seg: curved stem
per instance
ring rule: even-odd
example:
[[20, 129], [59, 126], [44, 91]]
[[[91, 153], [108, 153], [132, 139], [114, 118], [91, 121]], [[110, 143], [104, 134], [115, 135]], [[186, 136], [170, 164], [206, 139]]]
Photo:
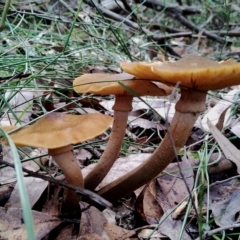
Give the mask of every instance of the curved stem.
[[90, 190], [94, 190], [104, 178], [107, 174], [116, 160], [119, 154], [125, 134], [127, 124], [128, 114], [132, 108], [131, 103], [132, 105], [132, 96], [121, 96], [117, 95], [115, 100], [115, 104], [113, 108], [114, 110], [114, 119], [111, 134], [105, 150], [103, 154], [98, 162], [92, 171], [86, 176], [85, 181], [85, 188]]
[[[151, 156], [145, 162], [135, 169], [118, 179], [99, 190], [98, 194], [110, 201], [114, 202], [127, 195], [150, 181], [162, 172], [175, 157], [175, 150], [173, 147], [173, 143], [175, 147], [177, 152], [182, 148], [187, 140], [192, 129], [200, 113], [181, 113], [176, 111], [171, 123], [170, 127], [168, 132], [159, 146]], [[199, 94], [197, 101], [205, 101], [206, 94]], [[190, 97], [196, 97], [197, 94], [193, 92], [191, 94], [187, 93]], [[185, 105], [185, 109], [189, 107]], [[185, 95], [183, 99], [187, 96]]]
[[[84, 187], [84, 182], [80, 166], [79, 165], [72, 152], [72, 146], [68, 146], [68, 149], [63, 149], [66, 151], [61, 151], [57, 153], [51, 149], [50, 148], [49, 153], [64, 173], [67, 183], [80, 187]], [[73, 210], [78, 208], [79, 201], [81, 200], [81, 196], [77, 194], [72, 190], [66, 189], [66, 194], [63, 201], [62, 208], [62, 212], [69, 212]]]

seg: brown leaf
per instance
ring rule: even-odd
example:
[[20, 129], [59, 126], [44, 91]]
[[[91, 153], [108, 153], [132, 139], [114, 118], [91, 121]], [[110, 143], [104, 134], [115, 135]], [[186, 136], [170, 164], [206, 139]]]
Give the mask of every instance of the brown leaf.
[[235, 163], [236, 164], [238, 173], [240, 173], [240, 150], [239, 150], [221, 133], [208, 119], [208, 126], [211, 132], [215, 139], [218, 143], [223, 152], [227, 159], [229, 159]]
[[176, 204], [180, 203], [183, 199], [189, 195], [186, 185], [187, 184], [190, 191], [192, 189], [194, 181], [193, 176], [193, 171], [190, 164], [186, 158], [183, 158], [183, 162], [180, 162], [180, 166], [185, 180], [184, 182], [181, 177], [177, 163], [172, 163], [163, 171], [167, 174], [151, 182], [149, 185], [145, 186], [143, 190], [139, 196], [136, 203], [136, 209], [142, 218], [150, 224], [154, 224], [158, 223], [164, 212], [176, 206]]
[[53, 239], [56, 240], [68, 240], [73, 239], [72, 237], [72, 233], [74, 226], [74, 224], [67, 224], [69, 225], [61, 226], [61, 228], [59, 232], [55, 238]]
[[184, 179], [183, 180], [179, 171], [179, 168], [177, 163], [171, 163], [164, 171], [166, 174], [162, 177], [158, 178], [158, 182], [159, 186], [157, 190], [157, 200], [159, 204], [161, 204], [162, 209], [163, 207], [164, 212], [173, 207], [174, 207], [190, 194], [189, 193], [187, 189], [187, 188], [188, 187], [190, 191], [192, 190], [194, 182], [193, 173], [193, 169], [192, 169], [190, 164], [187, 159], [183, 158], [182, 159], [183, 161], [179, 163]]
[[180, 237], [180, 233], [183, 226], [182, 223], [182, 221], [178, 220], [173, 220], [171, 216], [171, 210], [169, 210], [162, 216], [161, 220], [163, 220], [163, 221], [160, 225], [158, 232], [159, 232], [167, 236], [172, 240], [181, 239], [187, 240], [191, 240], [190, 236], [185, 232], [187, 231], [183, 231], [183, 234], [181, 238]]
[[[152, 154], [141, 153], [143, 154], [133, 154], [126, 157], [120, 158], [118, 158], [107, 175], [97, 188], [97, 190], [105, 186], [135, 168], [145, 161], [147, 160], [147, 158]], [[96, 164], [91, 164], [82, 170], [83, 175], [84, 177], [92, 170], [95, 165]]]
[[210, 207], [212, 211], [212, 213], [214, 217], [215, 222], [217, 225], [222, 227], [228, 225], [235, 223], [236, 223], [237, 217], [239, 215], [240, 209], [240, 203], [239, 205], [240, 197], [240, 190], [237, 190], [226, 199], [223, 199], [217, 202], [211, 203]]
[[[16, 208], [11, 208], [7, 209], [0, 207], [0, 235], [2, 239], [21, 240], [25, 240], [27, 239], [27, 235], [26, 228], [23, 222], [22, 209]], [[37, 240], [43, 239], [42, 238], [50, 232], [50, 231], [61, 223], [61, 220], [57, 218], [51, 216], [45, 213], [41, 213], [36, 211], [32, 211], [34, 222], [34, 229], [36, 237]]]
[[138, 197], [136, 202], [135, 204], [135, 208], [136, 210], [143, 220], [150, 224], [157, 224], [164, 213], [163, 210], [159, 204], [156, 199], [157, 191], [157, 186], [155, 185], [158, 185], [157, 180], [153, 180], [147, 185], [144, 188]]
[[140, 118], [129, 116], [128, 121], [130, 121], [130, 124], [129, 125], [134, 128], [136, 127], [140, 127], [144, 129], [156, 129], [158, 124], [142, 118]]
[[[99, 240], [110, 240], [110, 236], [108, 232], [104, 229], [104, 226], [107, 222], [106, 218], [103, 215], [99, 210], [94, 207], [90, 207], [82, 211], [82, 213], [80, 225], [80, 231], [79, 235], [78, 240], [90, 240], [94, 239]], [[80, 203], [81, 209], [84, 209], [87, 205], [81, 202]]]
[[[90, 207], [83, 211], [82, 214], [80, 226], [80, 232], [78, 240], [110, 240], [124, 240], [133, 235], [136, 232], [132, 231], [126, 230], [117, 226], [113, 224], [109, 224], [104, 216], [98, 209], [94, 207]], [[82, 210], [86, 204], [82, 203], [80, 203]]]
[[[44, 191], [47, 187], [48, 186], [48, 182], [39, 178], [31, 177], [24, 177], [24, 182], [27, 188], [27, 190], [30, 202], [30, 207], [33, 207], [34, 205], [38, 200], [41, 196]], [[9, 208], [10, 207], [21, 208], [20, 198], [19, 197], [19, 193], [18, 184], [16, 184], [10, 198], [9, 199], [5, 206], [5, 207]]]
[[213, 183], [210, 187], [210, 208], [212, 212], [215, 217], [215, 219], [214, 219], [219, 226], [223, 226], [227, 221], [227, 225], [228, 225], [236, 221], [239, 214], [240, 209], [239, 205], [240, 189], [240, 184], [239, 179], [229, 179], [229, 180], [221, 182], [217, 182]]

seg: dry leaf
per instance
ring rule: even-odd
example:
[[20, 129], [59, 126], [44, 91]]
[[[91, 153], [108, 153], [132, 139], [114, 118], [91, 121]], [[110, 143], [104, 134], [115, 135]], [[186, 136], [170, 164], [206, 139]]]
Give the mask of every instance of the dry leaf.
[[[174, 207], [189, 195], [188, 189], [191, 191], [193, 187], [194, 181], [193, 175], [193, 170], [190, 164], [187, 159], [182, 158], [182, 162], [179, 163], [184, 179], [184, 181], [179, 171], [179, 168], [177, 163], [171, 163], [164, 171], [164, 173], [167, 173], [162, 177], [160, 177], [156, 180], [158, 180], [159, 186], [157, 190], [157, 200], [159, 204], [161, 204], [162, 209], [163, 207], [164, 212]], [[186, 186], [187, 183], [187, 188]]]
[[5, 113], [4, 116], [1, 121], [1, 125], [3, 126], [10, 125], [14, 125], [18, 122], [14, 115], [15, 114], [19, 119], [21, 124], [22, 123], [27, 123], [30, 121], [30, 117], [32, 113], [31, 106], [32, 108], [33, 102], [33, 93], [37, 90], [26, 89], [22, 88], [16, 95], [14, 91], [8, 90], [6, 93], [4, 97], [7, 101], [9, 99], [9, 104], [12, 108], [13, 113], [8, 111], [8, 107], [4, 109]]
[[239, 139], [240, 137], [240, 124], [239, 120], [235, 123], [234, 123], [230, 130], [232, 131], [230, 132], [233, 132]]
[[234, 194], [229, 195], [227, 199], [224, 198], [221, 200], [220, 201], [211, 203], [210, 208], [214, 217], [215, 222], [218, 226], [222, 227], [224, 226], [233, 224], [240, 221], [237, 221], [237, 216], [239, 215], [240, 209], [240, 203], [239, 205], [240, 197], [240, 190], [238, 190], [233, 193]]
[[186, 185], [187, 184], [190, 191], [192, 190], [194, 182], [193, 175], [193, 170], [190, 164], [185, 157], [182, 162], [179, 163], [185, 180], [184, 182], [180, 174], [178, 164], [174, 163], [169, 164], [167, 168], [163, 171], [167, 174], [161, 177], [160, 177], [144, 187], [144, 189], [138, 197], [136, 204], [136, 209], [141, 216], [146, 221], [150, 224], [154, 224], [158, 223], [164, 212], [174, 207], [189, 195]]
[[[48, 182], [39, 178], [31, 177], [24, 177], [24, 182], [26, 186], [30, 204], [31, 209], [41, 196], [44, 191], [47, 187], [48, 186]], [[21, 208], [21, 204], [19, 196], [19, 193], [18, 184], [16, 184], [12, 193], [7, 203], [6, 203], [5, 207], [10, 208], [10, 207]]]
[[129, 116], [128, 119], [129, 125], [134, 128], [136, 127], [140, 127], [144, 129], [156, 129], [158, 124], [142, 118], [135, 117]]
[[153, 180], [147, 185], [144, 188], [138, 197], [136, 202], [135, 204], [135, 208], [136, 210], [143, 220], [150, 224], [157, 224], [164, 213], [163, 210], [157, 201], [156, 197], [157, 193], [157, 184], [158, 186], [157, 180]]
[[[204, 130], [209, 131], [209, 128], [207, 123], [207, 119], [208, 119], [215, 125], [220, 121], [224, 122], [222, 123], [223, 127], [226, 123], [224, 123], [225, 115], [227, 110], [231, 105], [235, 95], [238, 91], [239, 90], [235, 89], [226, 94], [225, 97], [224, 95], [222, 100], [221, 100], [212, 108], [205, 114], [202, 120], [202, 126]], [[222, 116], [221, 118], [219, 117]]]
[[[232, 179], [222, 182], [216, 182], [211, 185], [210, 186], [210, 209], [212, 209], [215, 220], [217, 224], [221, 226], [226, 221], [230, 220], [228, 224], [228, 225], [234, 222], [239, 216], [239, 206], [234, 206], [239, 199], [240, 185], [239, 179]], [[232, 209], [233, 206], [236, 209]]]
[[218, 143], [224, 154], [226, 158], [231, 160], [232, 161], [236, 164], [238, 173], [240, 173], [240, 150], [239, 150], [221, 133], [208, 119], [207, 123], [210, 130], [215, 139]]
[[138, 238], [141, 239], [147, 239], [149, 238], [151, 240], [167, 239], [167, 237], [158, 232], [151, 229], [144, 229], [138, 234]]
[[[147, 158], [152, 154], [143, 153], [141, 154], [133, 154], [126, 157], [120, 158], [118, 158], [112, 167], [107, 175], [97, 188], [97, 190], [103, 187], [132, 170], [147, 160]], [[92, 170], [95, 165], [96, 164], [91, 164], [82, 170], [83, 175], [84, 177]]]
[[67, 224], [69, 225], [61, 226], [61, 228], [58, 234], [54, 239], [55, 240], [68, 240], [73, 239], [72, 237], [72, 233], [74, 228], [74, 224]]
[[[27, 239], [27, 235], [26, 228], [23, 222], [22, 209], [16, 208], [11, 208], [7, 209], [0, 207], [0, 238], [6, 240], [25, 240]], [[41, 213], [36, 211], [32, 211], [34, 222], [34, 229], [36, 237], [37, 240], [41, 239], [49, 233], [50, 231], [61, 223], [61, 220], [57, 218], [51, 216], [45, 213]]]
[[[82, 213], [80, 227], [80, 231], [78, 239], [79, 240], [124, 240], [131, 236], [136, 233], [135, 232], [135, 231], [126, 230], [113, 224], [108, 223], [106, 218], [104, 216], [98, 209], [94, 207], [92, 207], [85, 209]], [[82, 209], [88, 205], [82, 202], [80, 204]]]
[[163, 221], [160, 225], [158, 232], [159, 232], [167, 236], [172, 240], [181, 239], [187, 240], [191, 240], [190, 236], [187, 234], [185, 230], [184, 229], [183, 234], [181, 238], [179, 238], [180, 236], [181, 229], [184, 228], [182, 221], [178, 220], [173, 220], [171, 216], [171, 210], [169, 210], [162, 216], [161, 220]]

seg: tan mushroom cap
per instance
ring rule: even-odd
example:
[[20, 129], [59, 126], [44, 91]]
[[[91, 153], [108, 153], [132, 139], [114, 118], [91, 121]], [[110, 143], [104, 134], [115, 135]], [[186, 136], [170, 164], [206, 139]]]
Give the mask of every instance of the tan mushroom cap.
[[[138, 63], [132, 66], [133, 67], [135, 72], [138, 72], [137, 77], [140, 78], [152, 79], [160, 81], [166, 84], [175, 85], [178, 81], [182, 86], [203, 91], [220, 89], [231, 86], [240, 84], [240, 64], [232, 60], [225, 61], [221, 62], [216, 62], [206, 58], [197, 56], [187, 56], [178, 61], [174, 62], [165, 62], [161, 64]], [[121, 65], [124, 71], [131, 73], [133, 70], [126, 69], [123, 63]], [[144, 69], [145, 74], [141, 75]], [[146, 73], [149, 72], [149, 75]]]
[[73, 115], [61, 113], [51, 113], [43, 117], [39, 120], [33, 124], [22, 128], [10, 134], [11, 138], [17, 146], [28, 146], [41, 147], [50, 149], [54, 149], [66, 146], [72, 144], [76, 144], [93, 138], [99, 135], [109, 128], [113, 121], [112, 117], [106, 115], [100, 114]]
[[158, 80], [159, 82], [159, 76], [158, 76], [154, 73], [151, 71], [151, 67], [156, 66], [156, 67], [162, 65], [163, 63], [164, 62], [157, 61], [155, 62], [148, 63], [146, 62], [122, 62], [120, 63], [120, 67], [126, 72], [135, 76], [141, 79], [147, 79]]
[[95, 74], [85, 74], [80, 77], [76, 78], [73, 82], [73, 86], [74, 90], [78, 93], [90, 93], [102, 95], [132, 95], [128, 91], [119, 84], [119, 81], [125, 86], [133, 91], [140, 96], [163, 96], [168, 95], [172, 92], [172, 88], [160, 83], [154, 83], [146, 80], [134, 79], [134, 76], [126, 73], [116, 74], [111, 74], [97, 73]]

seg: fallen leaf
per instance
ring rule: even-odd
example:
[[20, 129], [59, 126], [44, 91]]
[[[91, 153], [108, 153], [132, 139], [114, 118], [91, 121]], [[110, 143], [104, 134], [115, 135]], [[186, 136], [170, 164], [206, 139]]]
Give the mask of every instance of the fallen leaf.
[[155, 230], [155, 231], [152, 229], [143, 229], [143, 230], [139, 232], [138, 237], [140, 239], [151, 239], [149, 240], [153, 239], [151, 240], [157, 239], [155, 240], [163, 239], [167, 238], [167, 237], [160, 233]]
[[158, 185], [157, 180], [153, 180], [153, 181], [146, 185], [138, 197], [136, 202], [135, 204], [135, 208], [137, 212], [141, 217], [143, 220], [150, 224], [157, 224], [164, 213], [156, 198], [157, 198], [157, 186], [155, 185]]
[[160, 221], [161, 223], [159, 227], [158, 232], [159, 232], [167, 236], [172, 240], [181, 239], [187, 240], [191, 240], [192, 238], [187, 234], [185, 230], [184, 230], [182, 235], [180, 239], [180, 233], [182, 229], [183, 227], [184, 229], [183, 222], [180, 220], [173, 220], [171, 216], [171, 211], [173, 210], [168, 210], [162, 217]]
[[74, 228], [74, 224], [67, 224], [69, 225], [61, 226], [61, 228], [59, 232], [55, 238], [53, 239], [56, 240], [68, 240], [73, 239], [72, 237], [72, 233]]
[[152, 122], [146, 119], [133, 117], [129, 116], [128, 121], [129, 121], [129, 125], [134, 128], [136, 127], [140, 127], [144, 129], [156, 129], [157, 127], [157, 123]]
[[[126, 157], [119, 158], [117, 159], [107, 175], [99, 185], [96, 189], [97, 190], [101, 189], [103, 187], [132, 170], [147, 160], [147, 158], [152, 154], [143, 153], [141, 154], [133, 154], [129, 155]], [[84, 177], [93, 169], [96, 164], [92, 164], [86, 167], [87, 168], [82, 169], [82, 172]]]
[[[164, 171], [164, 175], [150, 182], [150, 184], [146, 185], [136, 201], [136, 209], [138, 213], [142, 216], [142, 219], [146, 221], [150, 224], [154, 224], [158, 223], [164, 212], [174, 207], [189, 195], [188, 188], [191, 192], [194, 182], [193, 174], [193, 170], [190, 164], [186, 158], [183, 158], [183, 161], [178, 164], [174, 163], [169, 164], [167, 168]], [[180, 166], [184, 180], [183, 180], [179, 170], [179, 166]]]
[[229, 195], [227, 199], [223, 199], [217, 202], [215, 202], [211, 203], [210, 208], [214, 217], [215, 223], [219, 226], [221, 227], [239, 222], [240, 221], [236, 221], [240, 211], [240, 203], [239, 205], [240, 197], [240, 190], [238, 190]]
[[[9, 100], [9, 104], [11, 107], [11, 111], [13, 112], [8, 111], [9, 107], [5, 108], [4, 111], [4, 116], [1, 120], [1, 125], [3, 126], [10, 125], [14, 125], [17, 123], [24, 123], [22, 124], [29, 123], [32, 112], [31, 108], [33, 104], [33, 93], [37, 90], [26, 89], [22, 88], [16, 95], [14, 91], [10, 90], [7, 91], [4, 97], [8, 102]], [[15, 118], [17, 117], [18, 119]]]
[[[1, 239], [12, 240], [26, 240], [27, 238], [27, 234], [24, 223], [23, 222], [22, 210], [18, 208], [11, 208], [7, 209], [0, 207], [0, 237]], [[59, 219], [51, 216], [45, 213], [38, 212], [36, 211], [32, 211], [34, 222], [34, 229], [36, 237], [37, 240], [41, 239], [45, 236], [54, 228], [59, 225], [62, 221]]]
[[82, 161], [89, 159], [93, 158], [92, 157], [92, 154], [88, 151], [84, 149], [80, 148], [78, 149], [74, 149], [74, 154], [76, 159]]
[[[226, 122], [224, 121], [226, 120], [225, 115], [227, 110], [231, 105], [235, 95], [238, 91], [239, 90], [235, 89], [230, 91], [225, 95], [224, 95], [222, 100], [221, 100], [205, 114], [202, 120], [202, 126], [205, 131], [209, 131], [208, 123], [207, 119], [209, 119], [214, 125], [218, 124], [219, 121], [222, 121], [222, 125], [225, 126]], [[222, 116], [222, 118], [219, 117]]]
[[[173, 163], [169, 164], [167, 168], [164, 171], [164, 176], [157, 178], [159, 186], [157, 190], [157, 200], [159, 204], [161, 204], [162, 209], [163, 207], [164, 212], [174, 207], [189, 195], [188, 189], [191, 191], [193, 187], [194, 183], [194, 178], [193, 170], [190, 164], [186, 158], [182, 158], [182, 162], [179, 162], [179, 166], [178, 167], [178, 163]], [[179, 167], [180, 167], [182, 175], [182, 177], [180, 173]]]
[[236, 164], [238, 173], [240, 173], [240, 150], [239, 150], [221, 133], [209, 120], [207, 121], [209, 129], [214, 137], [215, 139], [218, 143], [226, 158], [231, 160], [232, 161]]
[[88, 205], [82, 202], [79, 204], [81, 205], [81, 209], [85, 209], [82, 213], [80, 227], [80, 231], [79, 235], [78, 240], [111, 240], [124, 240], [131, 236], [136, 233], [135, 232], [135, 231], [126, 230], [113, 224], [109, 223], [102, 213], [96, 208], [94, 207], [86, 208], [86, 206]]
[[[48, 186], [48, 182], [39, 178], [31, 177], [24, 177], [24, 182], [26, 186], [29, 199], [31, 208], [32, 208], [41, 196], [44, 191], [47, 187]], [[21, 204], [19, 196], [19, 193], [18, 184], [16, 184], [12, 193], [8, 201], [5, 205], [5, 207], [10, 208], [10, 207], [21, 208]]]

